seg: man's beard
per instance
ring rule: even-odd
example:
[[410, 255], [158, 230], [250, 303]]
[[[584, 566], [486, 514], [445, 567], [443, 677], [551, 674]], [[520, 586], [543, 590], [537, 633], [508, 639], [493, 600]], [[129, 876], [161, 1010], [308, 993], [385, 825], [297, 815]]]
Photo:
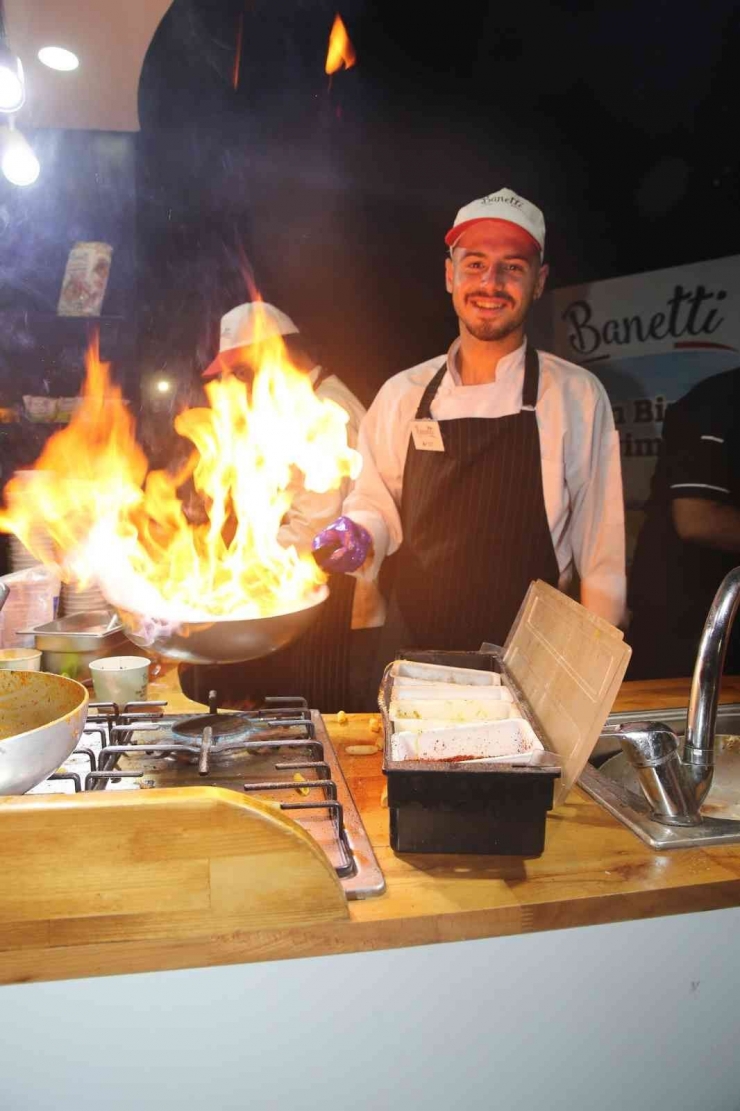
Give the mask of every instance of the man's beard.
[[475, 338], [482, 341], [497, 341], [505, 338], [520, 328], [524, 322], [529, 308], [529, 304], [522, 304], [518, 312], [503, 320], [483, 320], [472, 322], [464, 321], [467, 331]]

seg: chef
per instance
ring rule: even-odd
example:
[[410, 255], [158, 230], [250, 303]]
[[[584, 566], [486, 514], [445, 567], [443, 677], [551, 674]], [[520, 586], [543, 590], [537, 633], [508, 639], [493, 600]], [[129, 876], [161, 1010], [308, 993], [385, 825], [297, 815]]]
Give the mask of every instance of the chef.
[[[343, 517], [314, 540], [315, 554], [322, 567], [375, 579], [385, 556], [398, 552], [381, 654], [388, 660], [400, 646], [476, 650], [483, 641], [503, 643], [530, 582], [539, 578], [565, 591], [576, 587], [584, 606], [615, 624], [623, 620], [625, 601], [624, 523], [619, 446], [608, 399], [602, 386], [589, 371], [527, 345], [525, 327], [531, 307], [543, 292], [549, 267], [544, 263], [545, 227], [543, 213], [532, 203], [506, 188], [463, 206], [446, 236], [445, 280], [459, 323], [459, 334], [447, 353], [393, 376], [381, 389], [361, 425], [358, 445], [364, 469], [343, 506]], [[376, 613], [370, 623], [379, 625], [384, 615]]]
[[[309, 704], [327, 712], [342, 709], [346, 703], [347, 645], [352, 620], [361, 624], [368, 609], [376, 606], [377, 587], [370, 581], [358, 583], [343, 576], [330, 575], [330, 595], [317, 620], [300, 640], [260, 662], [181, 669], [181, 681], [186, 694], [207, 703], [209, 689], [217, 689], [223, 705], [258, 705], [265, 695], [299, 694], [309, 699]], [[280, 335], [292, 367], [308, 375], [317, 398], [332, 399], [348, 413], [347, 444], [355, 449], [364, 407], [341, 380], [318, 363], [294, 321], [278, 307], [262, 302], [249, 302], [237, 306], [221, 318], [219, 352], [201, 376], [208, 381], [221, 374], [232, 374], [249, 384], [259, 366], [261, 341]], [[289, 490], [291, 502], [277, 536], [284, 547], [294, 545], [299, 552], [308, 551], [315, 533], [335, 518], [352, 484], [346, 478], [340, 488], [323, 493], [311, 492], [298, 480]]]
[[[265, 302], [249, 302], [235, 307], [221, 318], [219, 352], [203, 373], [203, 379], [209, 380], [223, 373], [232, 373], [243, 381], [251, 382], [259, 362], [261, 341], [280, 335], [284, 344], [288, 360], [295, 369], [307, 374], [317, 397], [334, 401], [342, 407], [348, 415], [347, 434], [348, 447], [356, 448], [360, 422], [365, 413], [365, 408], [340, 379], [319, 364], [293, 320], [279, 308]], [[299, 550], [307, 550], [316, 531], [336, 517], [352, 483], [346, 478], [340, 488], [323, 493], [307, 491], [301, 482], [291, 489], [291, 504], [279, 534], [280, 542], [286, 547], [293, 543]]]

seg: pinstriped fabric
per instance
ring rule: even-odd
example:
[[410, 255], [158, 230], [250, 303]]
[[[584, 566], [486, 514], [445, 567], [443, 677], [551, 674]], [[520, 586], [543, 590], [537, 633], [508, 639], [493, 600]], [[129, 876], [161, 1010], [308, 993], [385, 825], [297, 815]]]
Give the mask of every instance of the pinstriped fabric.
[[307, 699], [308, 705], [325, 713], [335, 712], [346, 707], [349, 688], [349, 642], [355, 579], [344, 575], [332, 575], [329, 580], [330, 593], [315, 621], [297, 641], [270, 656], [242, 663], [213, 666], [198, 665], [180, 669], [180, 681], [184, 692], [197, 701], [207, 703], [209, 690], [217, 689], [220, 706], [250, 708], [268, 695], [300, 695]]
[[[558, 568], [544, 505], [539, 437], [535, 411], [524, 409], [517, 414], [495, 419], [472, 418], [439, 422], [445, 453], [418, 451], [411, 443], [405, 465], [401, 513], [405, 540], [399, 552], [394, 602], [406, 627], [407, 647], [474, 649], [484, 640], [503, 642], [531, 580], [537, 578], [557, 584]], [[532, 347], [527, 350], [522, 405], [536, 405], [539, 377], [539, 359]], [[430, 419], [432, 401], [447, 368], [442, 367], [426, 388], [416, 415], [417, 419]]]
[[347, 575], [330, 576], [330, 594], [319, 617], [301, 638], [287, 650], [292, 655], [295, 687], [295, 691], [307, 699], [309, 706], [317, 708], [325, 713], [336, 712], [344, 707], [347, 701], [349, 670], [349, 637], [355, 580]]

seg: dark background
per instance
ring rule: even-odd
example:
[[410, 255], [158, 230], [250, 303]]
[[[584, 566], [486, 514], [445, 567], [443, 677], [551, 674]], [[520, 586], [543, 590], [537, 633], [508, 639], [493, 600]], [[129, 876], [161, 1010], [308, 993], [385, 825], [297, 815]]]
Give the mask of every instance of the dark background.
[[[358, 55], [356, 68], [336, 75], [329, 90], [323, 67], [333, 3], [268, 2], [207, 4], [176, 0], [152, 43], [140, 85], [139, 212], [144, 344], [157, 331], [168, 349], [206, 361], [215, 345], [217, 317], [242, 298], [239, 247], [250, 261], [263, 294], [286, 309], [320, 342], [328, 361], [367, 401], [390, 373], [444, 350], [455, 332], [443, 284], [443, 235], [461, 204], [508, 184], [545, 209], [553, 285], [564, 285], [730, 254], [740, 249], [740, 222], [737, 218], [738, 157], [732, 129], [740, 22], [729, 1], [690, 6], [632, 0], [591, 12], [589, 4], [524, 2], [505, 6], [471, 2], [456, 6], [348, 0], [341, 10]], [[244, 38], [238, 88], [231, 87], [239, 21]]]
[[[456, 332], [443, 283], [444, 234], [462, 204], [507, 184], [544, 208], [552, 286], [559, 286], [740, 253], [734, 66], [740, 44], [738, 12], [729, 0], [682, 7], [655, 0], [603, 4], [549, 3], [425, 5], [345, 0], [340, 9], [357, 53], [357, 66], [328, 80], [323, 67], [335, 5], [323, 0], [174, 0], [150, 46], [140, 81], [141, 133], [47, 132], [29, 135], [43, 163], [40, 180], [26, 191], [0, 183], [0, 404], [29, 392], [74, 393], [79, 386], [87, 325], [53, 319], [67, 253], [77, 239], [101, 239], [114, 244], [113, 269], [103, 311], [103, 346], [134, 402], [143, 404], [142, 433], [153, 456], [167, 454], [166, 416], [197, 393], [198, 372], [216, 352], [219, 315], [247, 298], [249, 271], [264, 296], [290, 313], [313, 340], [322, 359], [367, 402], [389, 374], [444, 350]], [[153, 401], [151, 378], [164, 370], [179, 384], [172, 399]], [[26, 435], [18, 451], [33, 456], [36, 441]]]

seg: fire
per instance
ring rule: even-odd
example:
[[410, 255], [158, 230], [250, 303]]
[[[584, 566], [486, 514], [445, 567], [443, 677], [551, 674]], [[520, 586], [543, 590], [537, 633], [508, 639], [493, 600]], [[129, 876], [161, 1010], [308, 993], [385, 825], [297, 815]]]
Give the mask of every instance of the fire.
[[347, 69], [351, 68], [356, 62], [356, 55], [345, 26], [339, 14], [336, 14], [330, 34], [325, 68], [325, 72], [330, 75], [335, 73], [343, 66]]
[[[155, 620], [175, 623], [263, 617], [303, 609], [322, 597], [325, 579], [310, 554], [278, 543], [278, 531], [298, 480], [317, 493], [338, 487], [344, 477], [358, 476], [360, 455], [346, 446], [347, 413], [335, 403], [315, 397], [308, 376], [290, 365], [281, 338], [269, 336], [260, 343], [261, 360], [250, 389], [231, 374], [207, 385], [208, 407], [185, 410], [174, 421], [176, 431], [193, 444], [190, 458], [177, 473], [149, 470], [147, 459], [136, 439], [134, 422], [94, 343], [88, 353], [86, 379], [80, 407], [70, 424], [49, 440], [29, 479], [16, 475], [5, 488], [5, 508], [0, 509], [0, 530], [14, 533], [32, 550], [41, 530], [51, 536], [58, 550], [64, 578], [84, 586], [95, 580], [112, 604]], [[178, 492], [185, 483], [191, 483], [204, 510], [201, 523], [190, 523]]]

